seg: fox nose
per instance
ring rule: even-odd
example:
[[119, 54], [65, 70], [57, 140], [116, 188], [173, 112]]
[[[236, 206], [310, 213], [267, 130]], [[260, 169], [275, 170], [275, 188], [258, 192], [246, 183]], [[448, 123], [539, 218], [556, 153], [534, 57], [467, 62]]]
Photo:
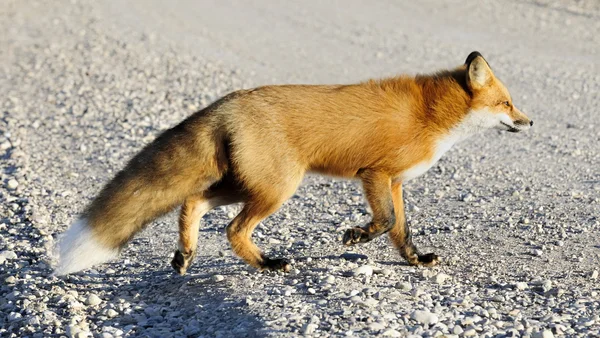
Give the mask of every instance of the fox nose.
[[531, 125], [529, 126], [533, 126], [534, 123], [532, 119], [529, 124]]

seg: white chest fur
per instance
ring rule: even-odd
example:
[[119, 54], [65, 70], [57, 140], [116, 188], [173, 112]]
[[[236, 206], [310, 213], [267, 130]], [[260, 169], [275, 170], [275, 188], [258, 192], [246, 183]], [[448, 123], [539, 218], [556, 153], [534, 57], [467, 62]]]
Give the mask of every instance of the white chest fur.
[[409, 168], [402, 173], [398, 179], [404, 182], [412, 179], [422, 175], [434, 165], [460, 138], [455, 135], [450, 134], [437, 141], [436, 143], [433, 156], [429, 159], [418, 163]]
[[405, 182], [422, 175], [434, 165], [454, 144], [467, 138], [472, 135], [492, 127], [498, 124], [502, 114], [494, 114], [483, 110], [481, 111], [471, 111], [464, 117], [462, 121], [449, 130], [447, 134], [439, 138], [435, 144], [433, 154], [430, 158], [417, 163], [400, 174], [397, 180]]

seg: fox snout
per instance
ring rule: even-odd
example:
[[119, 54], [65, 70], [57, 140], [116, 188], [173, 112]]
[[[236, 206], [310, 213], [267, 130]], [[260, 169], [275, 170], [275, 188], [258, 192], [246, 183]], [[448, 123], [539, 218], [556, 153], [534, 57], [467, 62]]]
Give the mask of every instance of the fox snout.
[[515, 107], [513, 107], [510, 116], [512, 124], [501, 122], [508, 127], [508, 132], [518, 132], [529, 129], [533, 124], [533, 120], [529, 119], [525, 114]]
[[513, 123], [517, 126], [522, 126], [529, 127], [533, 126], [533, 120], [528, 120], [530, 121], [524, 120], [517, 120]]

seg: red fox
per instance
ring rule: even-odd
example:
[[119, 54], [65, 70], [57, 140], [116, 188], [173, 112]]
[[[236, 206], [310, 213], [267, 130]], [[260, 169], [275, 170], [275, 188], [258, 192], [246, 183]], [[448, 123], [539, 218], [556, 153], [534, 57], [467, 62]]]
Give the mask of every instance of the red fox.
[[485, 59], [477, 52], [471, 52], [463, 66], [429, 75], [403, 76], [348, 85], [291, 85], [269, 86], [237, 91], [227, 95], [163, 133], [143, 149], [109, 182], [64, 235], [58, 247], [59, 259], [55, 274], [68, 274], [114, 258], [130, 239], [152, 220], [181, 205], [179, 221], [179, 244], [171, 264], [180, 275], [185, 273], [195, 256], [201, 218], [214, 207], [241, 202], [244, 209], [226, 226], [226, 234], [234, 253], [250, 265], [260, 270], [290, 270], [287, 259], [267, 257], [253, 242], [251, 236], [257, 224], [274, 212], [294, 193], [307, 171], [361, 180], [366, 198], [372, 210], [372, 220], [364, 226], [348, 229], [343, 236], [343, 244], [350, 245], [368, 242], [387, 232], [402, 257], [412, 265], [434, 266], [440, 260], [435, 253], [421, 254], [413, 243], [404, 210], [402, 183], [426, 173], [455, 143], [491, 127], [515, 133], [527, 129], [534, 123], [513, 105], [509, 92], [495, 76]]

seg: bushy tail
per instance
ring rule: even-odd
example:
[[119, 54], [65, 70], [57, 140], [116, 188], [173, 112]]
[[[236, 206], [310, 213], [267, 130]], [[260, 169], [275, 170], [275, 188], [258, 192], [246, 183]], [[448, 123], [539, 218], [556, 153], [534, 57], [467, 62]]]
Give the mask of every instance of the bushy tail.
[[[57, 250], [59, 262], [55, 269], [55, 275], [62, 275], [82, 270], [117, 257], [120, 250], [128, 241], [148, 223], [182, 203], [190, 195], [207, 189], [222, 177], [227, 168], [226, 144], [215, 130], [197, 120], [187, 119], [180, 125], [164, 133], [134, 157], [116, 177], [108, 183], [83, 214], [81, 218], [70, 227], [59, 241]], [[197, 128], [196, 123], [202, 126]]]
[[79, 271], [90, 267], [116, 258], [119, 253], [119, 249], [105, 246], [96, 239], [86, 219], [79, 219], [64, 233], [59, 241], [56, 254], [58, 255], [59, 262], [54, 271], [54, 275], [63, 275]]
[[124, 172], [119, 173], [102, 191], [90, 205], [80, 218], [67, 230], [59, 241], [57, 250], [59, 262], [54, 274], [60, 275], [79, 271], [100, 263], [116, 258], [123, 246], [149, 222], [170, 210], [182, 202], [188, 190], [166, 184], [158, 179], [154, 182], [147, 182], [142, 173], [128, 169]]

